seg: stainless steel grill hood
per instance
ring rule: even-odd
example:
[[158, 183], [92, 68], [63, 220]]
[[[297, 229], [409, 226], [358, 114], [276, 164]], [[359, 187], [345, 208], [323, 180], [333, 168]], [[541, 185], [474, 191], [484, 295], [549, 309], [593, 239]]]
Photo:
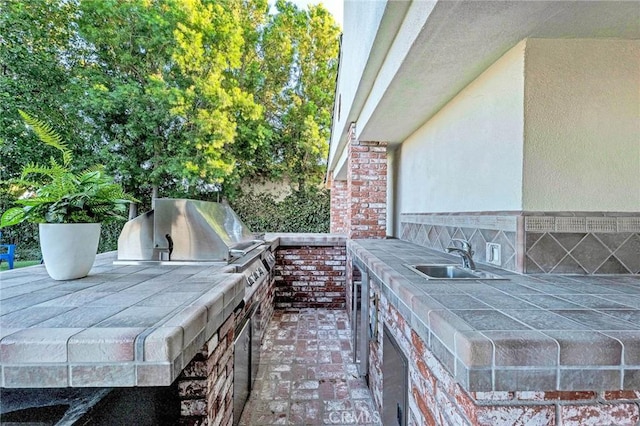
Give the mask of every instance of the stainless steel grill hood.
[[227, 262], [246, 253], [263, 242], [254, 235], [235, 213], [228, 204], [185, 199], [166, 199], [155, 199], [154, 210], [145, 213], [126, 223], [118, 239], [118, 262], [136, 261], [175, 262], [185, 261], [192, 262]]

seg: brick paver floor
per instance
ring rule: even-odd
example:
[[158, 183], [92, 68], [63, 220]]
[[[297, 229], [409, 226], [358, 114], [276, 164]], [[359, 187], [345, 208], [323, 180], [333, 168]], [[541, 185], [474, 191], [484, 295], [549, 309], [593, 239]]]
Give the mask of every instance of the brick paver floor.
[[240, 425], [339, 425], [344, 424], [379, 425], [379, 418], [364, 380], [358, 376], [352, 353], [351, 335], [346, 310], [302, 309], [294, 311], [276, 311], [266, 331], [261, 351], [261, 358], [256, 383], [241, 417]]

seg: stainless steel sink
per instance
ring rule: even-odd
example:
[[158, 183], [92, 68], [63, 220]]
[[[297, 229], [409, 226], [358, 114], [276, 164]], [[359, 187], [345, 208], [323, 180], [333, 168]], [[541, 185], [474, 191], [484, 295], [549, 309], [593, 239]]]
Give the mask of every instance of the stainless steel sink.
[[406, 264], [405, 266], [420, 275], [428, 279], [457, 279], [506, 279], [497, 275], [486, 272], [464, 268], [458, 265], [444, 264], [422, 264], [412, 265]]

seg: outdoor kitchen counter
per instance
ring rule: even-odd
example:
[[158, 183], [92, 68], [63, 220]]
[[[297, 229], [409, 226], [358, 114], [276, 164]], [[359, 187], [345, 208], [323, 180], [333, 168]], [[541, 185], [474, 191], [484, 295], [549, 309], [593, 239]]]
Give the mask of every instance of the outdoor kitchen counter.
[[99, 255], [89, 275], [82, 279], [70, 281], [55, 281], [49, 278], [43, 266], [11, 270], [0, 274], [0, 342], [1, 388], [169, 386], [195, 354], [226, 320], [244, 297], [244, 283], [242, 274], [228, 273], [234, 270], [223, 265], [209, 266], [114, 266], [115, 252]]
[[347, 240], [346, 236], [342, 234], [318, 233], [268, 233], [264, 235], [265, 241], [272, 243], [273, 247], [300, 246], [334, 246], [345, 245]]
[[407, 268], [405, 264], [430, 263], [459, 263], [459, 257], [446, 254], [398, 240], [349, 240], [346, 247], [356, 265], [368, 271], [372, 279], [378, 282], [389, 303], [396, 307], [441, 363], [463, 388], [469, 391], [539, 391], [562, 390], [640, 390], [640, 275], [587, 276], [523, 275], [482, 265], [478, 269], [500, 275], [509, 280], [427, 280]]

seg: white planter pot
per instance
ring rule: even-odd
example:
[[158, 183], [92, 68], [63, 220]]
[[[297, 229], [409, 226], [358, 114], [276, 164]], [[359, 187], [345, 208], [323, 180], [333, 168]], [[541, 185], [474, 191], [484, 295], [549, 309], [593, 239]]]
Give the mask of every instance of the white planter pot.
[[48, 224], [50, 223], [39, 224], [40, 242], [45, 267], [50, 277], [56, 280], [70, 280], [84, 277], [88, 274], [95, 260], [100, 236], [101, 223]]

